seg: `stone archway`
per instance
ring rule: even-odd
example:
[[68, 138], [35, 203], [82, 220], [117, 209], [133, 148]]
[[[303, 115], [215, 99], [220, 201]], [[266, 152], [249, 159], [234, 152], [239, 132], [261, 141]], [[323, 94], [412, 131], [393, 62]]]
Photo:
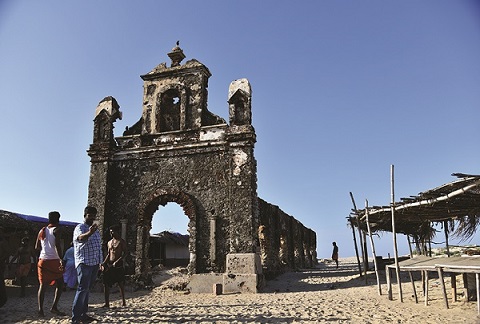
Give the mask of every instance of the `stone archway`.
[[149, 238], [152, 220], [153, 215], [160, 205], [164, 206], [169, 202], [174, 202], [180, 205], [186, 215], [189, 219], [188, 227], [189, 239], [189, 245], [190, 261], [187, 268], [190, 275], [196, 272], [196, 255], [197, 251], [196, 246], [196, 206], [192, 198], [184, 192], [175, 188], [160, 188], [145, 197], [139, 207], [139, 213], [137, 223], [137, 244], [136, 267], [135, 272], [139, 274], [150, 271], [150, 264], [148, 258], [149, 242]]

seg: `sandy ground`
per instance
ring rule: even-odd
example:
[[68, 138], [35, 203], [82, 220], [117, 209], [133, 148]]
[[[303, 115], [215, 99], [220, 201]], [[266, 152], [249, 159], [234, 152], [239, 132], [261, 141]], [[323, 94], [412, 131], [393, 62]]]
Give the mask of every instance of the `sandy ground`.
[[[385, 274], [381, 271], [381, 287], [383, 295], [379, 295], [374, 272], [369, 273], [367, 285], [364, 278], [359, 278], [357, 265], [354, 258], [340, 259], [340, 265], [337, 270], [332, 263], [320, 262], [319, 268], [284, 274], [274, 280], [268, 281], [263, 292], [256, 294], [234, 294], [213, 296], [213, 294], [190, 294], [168, 288], [176, 285], [186, 278], [177, 274], [164, 272], [155, 279], [158, 286], [149, 291], [127, 291], [127, 307], [122, 307], [118, 289], [111, 293], [111, 309], [100, 308], [103, 304], [103, 293], [98, 289], [90, 295], [90, 314], [98, 319], [95, 323], [324, 323], [328, 322], [341, 323], [480, 323], [480, 316], [477, 315], [476, 302], [465, 302], [459, 294], [459, 301], [453, 302], [449, 296], [450, 309], [445, 308], [438, 279], [430, 279], [429, 305], [425, 307], [422, 293], [418, 293], [420, 302], [415, 304], [412, 287], [407, 276], [402, 278], [403, 302], [399, 302], [397, 285], [393, 286], [393, 301], [388, 300], [386, 293]], [[0, 309], [0, 323], [70, 323], [70, 315], [62, 317], [48, 313], [53, 297], [53, 288], [47, 291], [45, 303], [46, 318], [41, 319], [37, 318], [36, 286], [28, 287], [27, 297], [19, 298], [19, 287], [8, 286], [9, 299], [6, 305]], [[70, 313], [74, 291], [65, 291], [62, 296], [59, 309]], [[421, 292], [421, 282], [416, 277], [417, 292]], [[458, 287], [462, 287], [458, 278]], [[449, 278], [446, 286], [450, 287]]]

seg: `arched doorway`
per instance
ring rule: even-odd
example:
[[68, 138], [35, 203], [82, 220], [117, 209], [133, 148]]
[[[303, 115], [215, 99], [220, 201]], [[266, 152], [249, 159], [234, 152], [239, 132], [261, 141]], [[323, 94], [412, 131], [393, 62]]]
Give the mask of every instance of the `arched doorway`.
[[189, 246], [188, 224], [189, 220], [180, 205], [174, 202], [170, 202], [163, 206], [159, 206], [158, 210], [152, 215], [152, 223], [150, 233], [148, 256], [150, 263], [153, 268], [158, 266], [170, 268], [175, 267], [187, 267], [190, 259]]
[[187, 216], [188, 224], [186, 229], [189, 236], [188, 241], [189, 262], [187, 268], [189, 273], [196, 273], [196, 234], [195, 230], [196, 226], [196, 208], [192, 198], [187, 194], [177, 189], [169, 188], [163, 188], [157, 190], [147, 197], [141, 207], [137, 225], [137, 246], [142, 248], [137, 250], [135, 273], [144, 273], [150, 271], [152, 265], [149, 260], [150, 242], [150, 237], [154, 216], [158, 209], [170, 203], [177, 204], [183, 210], [183, 214]]

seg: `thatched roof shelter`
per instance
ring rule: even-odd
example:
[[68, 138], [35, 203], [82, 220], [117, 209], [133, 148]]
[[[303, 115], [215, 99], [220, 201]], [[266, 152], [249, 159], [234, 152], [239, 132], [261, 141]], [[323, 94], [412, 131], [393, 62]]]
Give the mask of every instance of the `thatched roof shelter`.
[[0, 228], [2, 228], [5, 233], [28, 232], [33, 232], [35, 229], [34, 225], [30, 222], [24, 219], [19, 217], [16, 213], [8, 212], [9, 211], [0, 210]]
[[[448, 231], [464, 239], [470, 238], [478, 229], [480, 222], [480, 175], [470, 175], [458, 173], [453, 173], [459, 179], [407, 198], [402, 198], [400, 202], [395, 202], [395, 226], [396, 232], [419, 237], [423, 237], [428, 233], [432, 234], [436, 231], [432, 228], [432, 224], [441, 222], [448, 225]], [[368, 217], [372, 232], [381, 231], [392, 231], [392, 223], [391, 219], [392, 213], [390, 204], [386, 206], [374, 206], [368, 208]], [[366, 221], [367, 209], [352, 210], [349, 221], [352, 226], [359, 226], [363, 231], [367, 229]]]
[[[48, 218], [23, 214], [2, 210], [0, 210], [0, 229], [3, 234], [9, 241], [15, 245], [18, 245], [21, 238], [27, 236], [34, 239], [39, 230], [48, 224]], [[74, 228], [78, 223], [76, 222], [60, 220], [60, 225], [62, 228], [62, 237], [65, 241], [65, 245], [72, 241]]]

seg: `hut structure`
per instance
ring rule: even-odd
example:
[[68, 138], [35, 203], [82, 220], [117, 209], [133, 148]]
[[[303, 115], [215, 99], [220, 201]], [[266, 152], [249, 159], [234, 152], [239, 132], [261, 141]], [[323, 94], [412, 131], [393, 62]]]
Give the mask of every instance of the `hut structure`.
[[[374, 206], [359, 210], [355, 208], [347, 219], [352, 229], [358, 228], [361, 236], [368, 232], [371, 236], [375, 232], [394, 232], [394, 242], [396, 233], [404, 234], [415, 243], [418, 254], [423, 254], [422, 256], [413, 258], [413, 254], [410, 249], [411, 259], [400, 262], [396, 254], [395, 259], [395, 264], [385, 265], [389, 299], [393, 299], [390, 278], [390, 270], [397, 269], [397, 280], [399, 288], [400, 301], [402, 299], [402, 291], [398, 273], [402, 271], [418, 271], [422, 273], [425, 301], [428, 305], [428, 272], [437, 272], [441, 282], [446, 307], [448, 308], [448, 301], [443, 276], [444, 271], [450, 273], [452, 286], [452, 298], [455, 302], [457, 298], [455, 275], [462, 274], [467, 301], [476, 289], [476, 297], [478, 310], [480, 314], [480, 261], [480, 257], [450, 257], [448, 239], [451, 234], [458, 238], [466, 240], [472, 237], [480, 226], [480, 175], [471, 175], [459, 173], [453, 173], [459, 179], [407, 198], [403, 198], [398, 202], [393, 202], [388, 206]], [[447, 258], [432, 258], [429, 243], [436, 234], [438, 224], [443, 227], [445, 237]], [[464, 254], [476, 254], [476, 251], [464, 251]], [[418, 302], [414, 284], [413, 286], [415, 300]], [[362, 256], [365, 256], [366, 249], [362, 246]], [[376, 259], [375, 266], [378, 280], [378, 267]], [[413, 285], [413, 276], [409, 276]], [[371, 239], [373, 252], [375, 250]], [[476, 285], [471, 282], [476, 280]]]
[[175, 266], [181, 266], [185, 267], [188, 265], [190, 256], [189, 251], [189, 235], [167, 231], [163, 231], [159, 233], [150, 235], [150, 241], [149, 252], [150, 262], [152, 266], [159, 264], [170, 267]]
[[[446, 235], [453, 234], [457, 237], [467, 239], [474, 235], [480, 224], [480, 175], [470, 175], [459, 173], [453, 173], [459, 179], [407, 198], [402, 198], [394, 204], [395, 220], [395, 229], [397, 233], [401, 233], [411, 237], [416, 244], [423, 247], [419, 249], [424, 253], [429, 240], [433, 238], [436, 232], [434, 225], [442, 224]], [[370, 229], [372, 233], [381, 231], [392, 232], [392, 206], [374, 206], [359, 210], [353, 210], [348, 220], [351, 226], [358, 227], [363, 231], [368, 232], [367, 223], [367, 212], [368, 216]]]

